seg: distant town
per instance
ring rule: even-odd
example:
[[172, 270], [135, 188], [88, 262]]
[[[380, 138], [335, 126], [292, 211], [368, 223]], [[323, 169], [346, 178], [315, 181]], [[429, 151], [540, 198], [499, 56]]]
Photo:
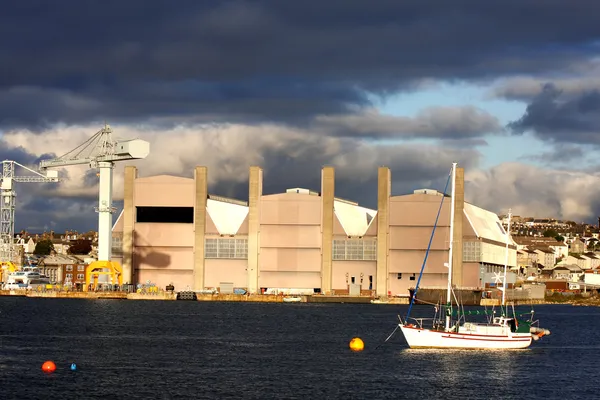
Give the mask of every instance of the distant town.
[[[513, 215], [511, 218], [511, 234], [514, 236], [548, 236], [552, 233], [555, 232], [567, 238], [571, 238], [587, 236], [591, 237], [593, 233], [599, 234], [600, 230], [600, 216], [598, 219], [598, 225], [583, 223], [567, 220], [561, 220], [550, 218], [538, 218], [517, 216]], [[498, 215], [506, 229], [508, 220], [507, 215]]]
[[[597, 288], [600, 283], [600, 276], [598, 272], [600, 265], [600, 217], [597, 225], [546, 218], [542, 219], [529, 217], [511, 216], [511, 236], [517, 246], [517, 265], [515, 273], [519, 281], [544, 281], [547, 290], [562, 292], [578, 292], [587, 288]], [[505, 229], [507, 229], [508, 219], [507, 215], [498, 215]]]

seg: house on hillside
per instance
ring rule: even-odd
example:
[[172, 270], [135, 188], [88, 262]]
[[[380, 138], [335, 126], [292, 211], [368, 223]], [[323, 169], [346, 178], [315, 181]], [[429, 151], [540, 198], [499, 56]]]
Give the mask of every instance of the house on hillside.
[[558, 264], [563, 264], [576, 265], [583, 270], [584, 269], [586, 268], [586, 259], [581, 256], [577, 254], [572, 254]]
[[555, 280], [565, 280], [571, 282], [578, 282], [582, 279], [583, 273], [583, 269], [578, 266], [579, 265], [564, 263], [560, 263], [555, 266], [550, 268], [545, 268], [542, 270], [542, 274], [545, 275], [550, 272], [549, 278]]
[[17, 245], [23, 248], [23, 252], [26, 254], [31, 254], [34, 252], [36, 243], [35, 242], [31, 237], [26, 238], [19, 236], [17, 236]]
[[518, 251], [517, 256], [520, 261], [518, 265], [521, 267], [533, 267], [537, 268], [539, 260], [539, 254], [535, 251], [526, 247]]
[[534, 248], [533, 251], [537, 252], [538, 258], [538, 264], [540, 264], [544, 267], [551, 267], [555, 265], [556, 263], [556, 256], [554, 252], [554, 251], [549, 248]]
[[585, 261], [584, 262], [585, 267], [584, 268], [585, 270], [594, 269], [598, 268], [600, 265], [600, 256], [593, 252], [587, 252], [580, 255]]
[[570, 244], [569, 248], [569, 252], [572, 253], [580, 254], [585, 252], [586, 250], [586, 245], [581, 239], [577, 238]]
[[85, 283], [85, 262], [81, 259], [77, 257], [60, 254], [53, 254], [45, 257], [38, 262], [38, 267], [41, 273], [47, 275], [52, 283], [61, 284], [81, 284]]
[[519, 249], [521, 250], [517, 250], [517, 265], [521, 267], [529, 267], [532, 265], [529, 256], [529, 252], [528, 254], [525, 250]]
[[566, 243], [558, 241], [555, 238], [543, 237], [515, 236], [513, 236], [513, 240], [517, 243], [517, 248], [521, 250], [528, 247], [531, 248], [548, 248], [555, 252], [555, 259], [562, 259], [568, 255], [569, 249], [568, 245]]

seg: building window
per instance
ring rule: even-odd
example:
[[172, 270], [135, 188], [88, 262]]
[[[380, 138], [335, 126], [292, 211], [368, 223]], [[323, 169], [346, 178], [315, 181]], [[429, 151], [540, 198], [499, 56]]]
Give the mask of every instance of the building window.
[[397, 279], [400, 280], [402, 279], [402, 273], [397, 273]]
[[73, 275], [74, 274], [68, 273], [66, 275], [66, 279], [70, 280], [71, 278], [72, 280]]
[[219, 258], [235, 258], [235, 240], [228, 239], [230, 240], [218, 240], [218, 252]]
[[85, 279], [85, 275], [83, 274], [77, 274], [77, 280], [83, 280]]
[[205, 258], [218, 258], [218, 239], [207, 239], [209, 238], [205, 239]]
[[342, 261], [347, 260], [370, 261], [376, 260], [377, 250], [377, 243], [376, 239], [342, 239], [342, 240], [333, 240], [333, 260], [337, 260]]
[[77, 271], [83, 271], [85, 270], [85, 266], [81, 265], [78, 265], [77, 267]]
[[479, 241], [463, 241], [463, 262], [480, 262], [481, 258], [481, 247]]
[[377, 258], [377, 242], [374, 238], [373, 240], [363, 240], [363, 250], [364, 260], [376, 260]]
[[66, 271], [73, 271], [73, 266], [71, 265], [67, 265], [66, 267]]
[[248, 259], [248, 246], [247, 239], [231, 238], [207, 238], [205, 241], [205, 258], [220, 259]]
[[194, 223], [194, 207], [136, 207], [136, 222], [141, 223]]
[[236, 258], [245, 259], [249, 258], [248, 257], [248, 240], [246, 239], [235, 239], [236, 241]]
[[409, 277], [409, 281], [410, 280], [414, 281], [416, 278], [416, 274], [414, 273]]
[[333, 243], [333, 260], [345, 260], [346, 258], [346, 250], [345, 241], [343, 240], [334, 240]]

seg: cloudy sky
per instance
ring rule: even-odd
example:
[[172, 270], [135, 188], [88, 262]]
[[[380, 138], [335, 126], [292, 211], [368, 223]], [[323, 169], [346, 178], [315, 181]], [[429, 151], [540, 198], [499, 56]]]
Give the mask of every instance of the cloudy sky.
[[[55, 1], [14, 0], [3, 4], [0, 22], [0, 156], [33, 167], [41, 159], [64, 154], [89, 138], [107, 121], [118, 138], [143, 138], [152, 144], [149, 158], [134, 162], [141, 176], [168, 174], [191, 177], [194, 165], [208, 165], [211, 193], [246, 198], [248, 166], [261, 165], [265, 170], [265, 191], [272, 194], [294, 186], [318, 190], [322, 165], [336, 166], [338, 196], [375, 208], [377, 166], [386, 165], [392, 169], [393, 194], [404, 194], [421, 187], [442, 188], [453, 160], [465, 168], [467, 201], [501, 214], [511, 207], [516, 214], [594, 222], [600, 213], [600, 177], [596, 155], [600, 146], [600, 28], [596, 1], [532, 0], [473, 1], [407, 0], [199, 1], [195, 0]], [[96, 229], [97, 177], [84, 166], [61, 170], [61, 184], [19, 184], [16, 229]], [[122, 204], [122, 165], [117, 166], [115, 180], [115, 206]]]

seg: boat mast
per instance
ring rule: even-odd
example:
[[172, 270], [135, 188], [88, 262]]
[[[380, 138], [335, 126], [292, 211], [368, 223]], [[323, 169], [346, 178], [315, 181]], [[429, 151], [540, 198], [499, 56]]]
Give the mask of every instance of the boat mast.
[[509, 244], [511, 224], [511, 209], [509, 209], [508, 214], [508, 220], [506, 236], [505, 262], [504, 266], [503, 277], [502, 301], [502, 305], [504, 308], [506, 299], [507, 282], [507, 272], [509, 260]]
[[452, 312], [451, 302], [452, 298], [452, 289], [453, 253], [454, 231], [455, 205], [455, 193], [456, 187], [455, 183], [456, 177], [456, 167], [457, 163], [452, 163], [452, 185], [451, 194], [450, 217], [449, 251], [448, 268], [447, 291], [447, 301], [448, 311], [446, 314], [446, 322], [445, 326], [446, 330], [450, 329], [451, 316]]

